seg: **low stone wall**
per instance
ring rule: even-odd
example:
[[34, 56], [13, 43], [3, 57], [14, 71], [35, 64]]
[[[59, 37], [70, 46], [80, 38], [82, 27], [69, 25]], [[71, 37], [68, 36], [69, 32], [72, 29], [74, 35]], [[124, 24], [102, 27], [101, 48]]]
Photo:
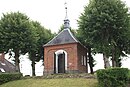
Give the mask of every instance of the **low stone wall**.
[[82, 73], [78, 74], [80, 73], [70, 74], [62, 74], [58, 73], [60, 74], [50, 74], [46, 75], [48, 74], [41, 76], [37, 77], [39, 76], [33, 78], [36, 78], [47, 79], [60, 78], [79, 78], [92, 79], [96, 79], [96, 75], [94, 75], [86, 73]]

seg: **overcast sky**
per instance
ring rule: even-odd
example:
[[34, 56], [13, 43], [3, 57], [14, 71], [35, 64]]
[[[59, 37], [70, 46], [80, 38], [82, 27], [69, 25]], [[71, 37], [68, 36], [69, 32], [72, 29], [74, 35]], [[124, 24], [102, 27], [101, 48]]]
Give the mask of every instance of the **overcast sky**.
[[[70, 24], [72, 28], [77, 29], [77, 21], [76, 21], [78, 18], [81, 12], [82, 13], [84, 9], [85, 4], [86, 5], [87, 5], [89, 0], [0, 0], [0, 16], [2, 16], [2, 13], [11, 12], [15, 12], [20, 11], [18, 12], [24, 13], [33, 20], [36, 21], [40, 22], [44, 27], [52, 30], [52, 32], [57, 32], [60, 27], [63, 23], [64, 17], [65, 19], [65, 14], [64, 3], [67, 2], [68, 6], [68, 17], [70, 20]], [[129, 5], [130, 8], [130, 1], [128, 0], [124, 0], [122, 1], [126, 1], [127, 5]]]

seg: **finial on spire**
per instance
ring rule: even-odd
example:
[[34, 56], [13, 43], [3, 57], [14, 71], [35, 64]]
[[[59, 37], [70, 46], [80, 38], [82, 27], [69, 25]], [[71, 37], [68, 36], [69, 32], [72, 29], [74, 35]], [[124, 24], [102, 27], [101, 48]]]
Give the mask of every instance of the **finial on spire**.
[[70, 22], [68, 18], [68, 17], [67, 13], [68, 15], [67, 10], [67, 3], [66, 2], [64, 3], [66, 12], [64, 23], [64, 29], [69, 29], [70, 27], [69, 22]]
[[66, 14], [65, 19], [67, 19], [67, 3], [65, 1], [64, 5], [65, 5]]

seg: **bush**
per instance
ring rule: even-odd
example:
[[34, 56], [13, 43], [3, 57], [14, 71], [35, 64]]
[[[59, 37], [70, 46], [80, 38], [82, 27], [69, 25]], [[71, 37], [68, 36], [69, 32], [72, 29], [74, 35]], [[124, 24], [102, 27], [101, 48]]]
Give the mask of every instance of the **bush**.
[[15, 80], [19, 80], [22, 76], [22, 74], [20, 73], [0, 73], [0, 85], [7, 82]]
[[127, 68], [111, 68], [109, 69], [102, 69], [97, 71], [97, 77], [99, 84], [100, 87], [126, 87], [128, 83], [128, 79], [129, 71]]

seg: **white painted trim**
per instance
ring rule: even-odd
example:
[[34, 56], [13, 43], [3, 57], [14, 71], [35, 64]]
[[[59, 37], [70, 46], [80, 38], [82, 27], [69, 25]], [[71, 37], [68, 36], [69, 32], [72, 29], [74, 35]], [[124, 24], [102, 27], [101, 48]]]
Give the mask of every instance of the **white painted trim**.
[[55, 52], [56, 56], [56, 73], [58, 73], [58, 56], [59, 54], [63, 54], [64, 51], [65, 55], [65, 72], [67, 69], [67, 52], [63, 50], [58, 50]]
[[74, 36], [71, 32], [70, 29], [67, 29], [71, 36], [74, 40], [74, 41], [79, 42]]

